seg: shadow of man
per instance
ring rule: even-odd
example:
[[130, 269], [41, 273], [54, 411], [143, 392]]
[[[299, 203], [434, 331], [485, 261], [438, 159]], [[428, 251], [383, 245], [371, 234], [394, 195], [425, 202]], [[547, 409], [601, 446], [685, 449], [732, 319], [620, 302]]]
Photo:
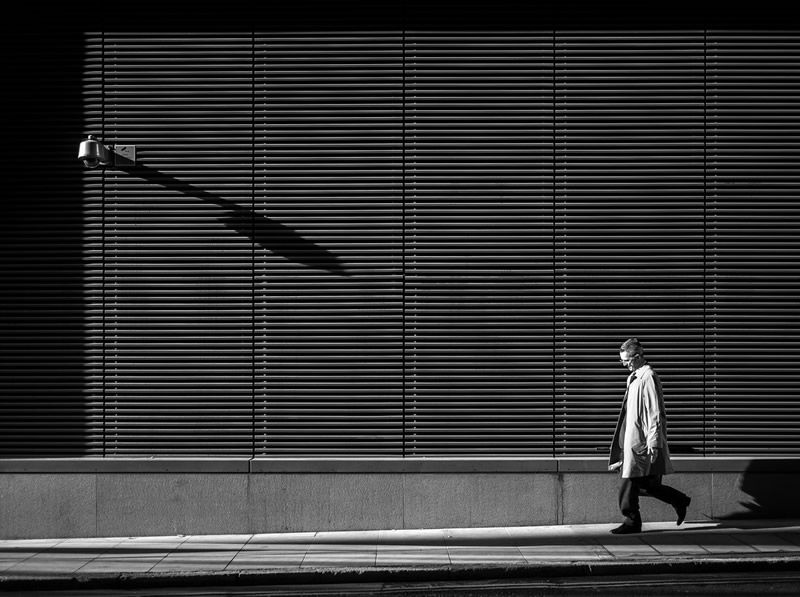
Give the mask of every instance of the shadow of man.
[[737, 481], [736, 489], [749, 498], [740, 502], [741, 509], [719, 517], [722, 520], [762, 519], [798, 518], [797, 496], [800, 491], [800, 478], [793, 469], [793, 462], [777, 459], [760, 459], [750, 461], [745, 471], [741, 473]]

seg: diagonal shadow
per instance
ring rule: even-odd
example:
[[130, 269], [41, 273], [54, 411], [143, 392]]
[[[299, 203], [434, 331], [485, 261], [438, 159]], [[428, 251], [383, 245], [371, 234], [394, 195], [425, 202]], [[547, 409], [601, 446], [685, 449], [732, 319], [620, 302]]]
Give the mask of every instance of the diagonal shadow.
[[149, 182], [219, 206], [227, 211], [218, 218], [222, 224], [240, 234], [248, 237], [255, 243], [277, 255], [315, 269], [321, 269], [337, 275], [347, 277], [351, 275], [344, 266], [340, 258], [326, 249], [306, 239], [290, 227], [200, 188], [194, 186], [148, 166], [137, 164], [132, 166], [116, 166], [116, 169], [133, 176], [138, 176]]

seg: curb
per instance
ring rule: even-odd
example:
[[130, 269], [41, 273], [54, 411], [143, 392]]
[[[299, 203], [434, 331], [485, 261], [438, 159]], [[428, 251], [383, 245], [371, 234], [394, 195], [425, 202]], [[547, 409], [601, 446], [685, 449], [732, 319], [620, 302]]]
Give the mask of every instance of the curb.
[[780, 556], [770, 555], [743, 558], [734, 556], [709, 558], [679, 557], [632, 561], [603, 561], [559, 563], [537, 562], [519, 566], [447, 566], [439, 567], [325, 568], [295, 571], [285, 569], [206, 572], [124, 573], [80, 575], [72, 574], [37, 576], [0, 577], [0, 592], [23, 591], [111, 590], [202, 587], [233, 587], [351, 583], [400, 583], [492, 580], [497, 579], [576, 578], [590, 576], [605, 576], [675, 574], [712, 574], [758, 572], [800, 572], [800, 556]]

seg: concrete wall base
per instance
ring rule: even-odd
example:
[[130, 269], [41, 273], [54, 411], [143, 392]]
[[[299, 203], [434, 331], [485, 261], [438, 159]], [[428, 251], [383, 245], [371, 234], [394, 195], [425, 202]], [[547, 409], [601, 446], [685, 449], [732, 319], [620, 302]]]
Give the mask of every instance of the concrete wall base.
[[[98, 537], [390, 529], [445, 528], [604, 523], [618, 522], [617, 499], [618, 475], [606, 472], [578, 471], [573, 472], [349, 473], [252, 473], [169, 472], [165, 473], [86, 473], [0, 472], [0, 537], [7, 539], [70, 537]], [[688, 520], [760, 517], [775, 518], [790, 515], [791, 509], [776, 496], [792, 495], [800, 483], [794, 472], [717, 471], [713, 472], [681, 472], [664, 478], [664, 482], [692, 496]], [[669, 506], [649, 497], [641, 501], [644, 522], [674, 521], [674, 512]]]

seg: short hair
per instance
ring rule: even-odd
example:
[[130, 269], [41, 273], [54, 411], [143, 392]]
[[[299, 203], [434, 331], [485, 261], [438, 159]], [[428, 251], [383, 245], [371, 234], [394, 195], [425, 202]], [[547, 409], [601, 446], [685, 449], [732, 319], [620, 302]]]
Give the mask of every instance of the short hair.
[[637, 337], [627, 339], [620, 347], [620, 352], [624, 352], [630, 354], [643, 355], [643, 347]]

